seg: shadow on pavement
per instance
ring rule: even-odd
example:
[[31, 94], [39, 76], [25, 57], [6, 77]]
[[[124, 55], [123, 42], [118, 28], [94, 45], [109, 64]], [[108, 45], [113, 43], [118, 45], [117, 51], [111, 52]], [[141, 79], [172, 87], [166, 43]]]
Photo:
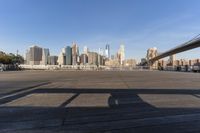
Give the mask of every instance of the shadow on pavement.
[[[146, 132], [150, 133], [161, 132], [200, 132], [200, 109], [197, 103], [189, 103], [190, 104], [197, 104], [196, 107], [181, 107], [159, 108], [149, 103], [139, 96], [141, 94], [150, 95], [148, 94], [169, 95], [190, 95], [199, 98], [200, 90], [194, 89], [100, 89], [96, 88], [90, 89], [57, 88], [56, 88], [44, 88], [30, 91], [2, 99], [0, 102], [0, 131], [5, 132], [104, 132], [108, 133], [121, 132]], [[57, 107], [31, 106], [32, 105], [22, 106], [7, 106], [6, 104], [32, 94], [67, 94], [69, 93], [73, 93], [73, 95]], [[107, 106], [69, 106], [74, 101], [83, 94], [90, 94], [91, 96], [94, 94], [109, 94], [107, 101]], [[181, 101], [176, 101], [177, 103], [181, 103]], [[190, 102], [190, 99], [187, 100]]]

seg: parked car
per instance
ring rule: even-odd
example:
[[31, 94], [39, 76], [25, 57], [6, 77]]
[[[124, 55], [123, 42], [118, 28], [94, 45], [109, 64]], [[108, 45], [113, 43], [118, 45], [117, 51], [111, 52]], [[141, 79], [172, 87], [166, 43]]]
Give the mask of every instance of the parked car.
[[4, 68], [2, 64], [0, 64], [0, 70], [1, 72], [4, 71]]
[[192, 68], [193, 70], [192, 66], [188, 66], [188, 72], [192, 72]]
[[193, 66], [193, 72], [200, 72], [200, 67], [198, 66]]

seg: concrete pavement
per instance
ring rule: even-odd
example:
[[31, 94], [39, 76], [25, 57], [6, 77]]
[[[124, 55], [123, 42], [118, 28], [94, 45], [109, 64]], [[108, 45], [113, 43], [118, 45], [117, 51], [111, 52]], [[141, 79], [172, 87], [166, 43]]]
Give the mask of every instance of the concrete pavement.
[[109, 71], [23, 71], [21, 72], [6, 72], [0, 73], [0, 132], [42, 132], [103, 132], [107, 132], [111, 133], [118, 132], [178, 132], [200, 132], [200, 74], [196, 73], [163, 72], [155, 71], [125, 71], [121, 72]]

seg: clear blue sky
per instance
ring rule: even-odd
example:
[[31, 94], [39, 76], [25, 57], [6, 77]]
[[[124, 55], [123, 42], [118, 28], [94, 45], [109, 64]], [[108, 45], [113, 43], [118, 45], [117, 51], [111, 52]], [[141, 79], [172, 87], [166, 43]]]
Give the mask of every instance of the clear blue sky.
[[[76, 41], [81, 50], [85, 44], [92, 50], [93, 49], [104, 48], [106, 43], [111, 44], [112, 53], [115, 53], [119, 47], [120, 43], [124, 43], [126, 50], [126, 57], [140, 59], [146, 55], [146, 50], [151, 47], [157, 47], [160, 52], [165, 51], [194, 37], [195, 35], [200, 34], [200, 9], [199, 11], [200, 0], [0, 0], [0, 50], [7, 52], [16, 52], [17, 48], [21, 54], [24, 54], [27, 48], [33, 44], [37, 44], [42, 47], [50, 48], [50, 52], [53, 54], [59, 54], [61, 48], [67, 45], [71, 45], [71, 41]], [[200, 58], [200, 48], [178, 55], [179, 58]]]

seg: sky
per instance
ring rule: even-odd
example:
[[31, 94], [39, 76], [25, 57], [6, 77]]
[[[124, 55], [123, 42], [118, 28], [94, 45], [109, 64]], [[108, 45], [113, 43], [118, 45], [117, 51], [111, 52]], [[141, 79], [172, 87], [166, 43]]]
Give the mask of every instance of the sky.
[[[44, 48], [49, 48], [51, 55], [58, 55], [62, 48], [76, 42], [82, 52], [83, 46], [86, 46], [91, 50], [96, 50], [99, 48], [105, 48], [105, 44], [110, 44], [112, 54], [115, 54], [119, 48], [120, 44], [124, 44], [126, 58], [134, 58], [138, 60], [146, 56], [147, 49], [153, 47], [157, 47], [160, 53], [166, 51], [183, 43], [189, 40], [200, 33], [200, 12], [199, 8], [200, 2], [199, 0], [0, 0], [0, 49], [8, 53], [12, 52], [15, 53], [18, 49], [20, 54], [25, 54], [26, 50], [33, 45], [37, 45]], [[177, 58], [182, 58], [186, 59], [195, 58], [200, 58], [200, 47], [177, 55]]]

